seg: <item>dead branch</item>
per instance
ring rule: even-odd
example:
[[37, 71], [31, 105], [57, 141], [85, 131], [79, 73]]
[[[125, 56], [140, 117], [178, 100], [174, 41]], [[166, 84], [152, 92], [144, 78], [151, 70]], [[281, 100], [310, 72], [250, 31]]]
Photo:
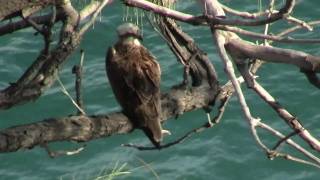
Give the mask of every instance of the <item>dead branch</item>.
[[[248, 46], [244, 47], [241, 47], [243, 51], [239, 54], [238, 48], [234, 48], [235, 44], [231, 44], [233, 48], [229, 48], [231, 43], [237, 42], [239, 46], [240, 46], [246, 43], [238, 38], [230, 38], [226, 36], [222, 31], [216, 30], [214, 24], [211, 24], [211, 29], [213, 36], [215, 42], [218, 48], [218, 51], [224, 65], [227, 74], [235, 89], [241, 108], [248, 123], [250, 127], [251, 132], [257, 144], [268, 154], [271, 152], [271, 149], [266, 146], [262, 141], [257, 131], [257, 127], [261, 126], [262, 123], [260, 118], [254, 118], [251, 114], [250, 109], [247, 104], [245, 97], [242, 92], [241, 88], [236, 78], [231, 60], [227, 54], [232, 54], [232, 57], [236, 57], [242, 59], [248, 59], [247, 53], [242, 53]], [[202, 0], [201, 2], [203, 10], [205, 8], [208, 13], [214, 16], [224, 16], [224, 12], [221, 6], [220, 7], [216, 0]], [[300, 129], [301, 137], [313, 147], [317, 147], [318, 141], [311, 136], [308, 132]], [[312, 163], [308, 161], [307, 165], [308, 163], [312, 164], [319, 167], [320, 162], [318, 158], [311, 158]], [[248, 78], [244, 76], [244, 78], [250, 86], [256, 87], [256, 84], [254, 83], [254, 79], [250, 76], [252, 83], [248, 82]], [[298, 150], [306, 156], [311, 157], [308, 156], [309, 152], [308, 153], [294, 146]], [[305, 162], [302, 159], [301, 161], [296, 158], [291, 158], [290, 160], [297, 161], [303, 163]], [[307, 55], [300, 52], [296, 54], [306, 57]], [[260, 46], [256, 50], [260, 49], [267, 48], [269, 47]], [[260, 58], [260, 56], [249, 57], [249, 58], [253, 58], [266, 59], [264, 58]], [[248, 68], [243, 67], [247, 74], [249, 74]], [[287, 157], [291, 155], [287, 155], [281, 156], [278, 157]], [[311, 66], [314, 71], [315, 67]], [[296, 59], [292, 55], [291, 58]], [[279, 56], [272, 58], [279, 58]], [[258, 54], [260, 52], [254, 52]], [[275, 154], [281, 154], [280, 152]], [[294, 124], [297, 122], [295, 120]]]
[[[7, 109], [17, 104], [21, 104], [36, 99], [46, 90], [52, 85], [56, 78], [57, 73], [63, 64], [79, 45], [82, 38], [83, 34], [87, 29], [83, 29], [80, 33], [77, 28], [81, 19], [81, 14], [84, 18], [93, 12], [98, 13], [110, 0], [105, 0], [100, 2], [94, 1], [84, 9], [82, 10], [80, 15], [73, 7], [70, 2], [71, 1], [66, 1], [61, 4], [57, 4], [60, 8], [64, 16], [63, 20], [63, 26], [59, 37], [60, 41], [58, 45], [52, 50], [50, 52], [42, 51], [38, 57], [30, 67], [26, 71], [20, 78], [17, 82], [12, 84], [8, 87], [0, 92], [0, 109]], [[91, 22], [86, 24], [83, 26], [90, 25]]]
[[83, 106], [82, 95], [81, 91], [82, 85], [82, 78], [83, 68], [84, 54], [84, 50], [80, 49], [81, 56], [80, 60], [79, 65], [75, 65], [72, 70], [72, 73], [75, 74], [76, 78], [75, 81], [76, 99], [76, 103], [79, 107], [77, 114], [80, 115], [84, 115], [83, 110], [84, 109]]
[[65, 3], [61, 5], [61, 7], [68, 18], [64, 19], [64, 25], [61, 31], [60, 42], [57, 47], [47, 54], [45, 51], [42, 51], [36, 60], [22, 76], [18, 81], [0, 92], [0, 109], [6, 109], [11, 107], [16, 104], [20, 104], [38, 98], [42, 94], [44, 90], [51, 86], [55, 79], [55, 77], [61, 65], [74, 50], [79, 44], [81, 38], [74, 33], [74, 29], [78, 24], [78, 14], [73, 8], [70, 3]]
[[[274, 13], [278, 13], [278, 11], [277, 10], [273, 10], [273, 8], [270, 8], [271, 7], [273, 6], [274, 1], [271, 1], [269, 7], [269, 8], [269, 10], [258, 12], [253, 13], [241, 11], [236, 10], [224, 5], [220, 3], [222, 7], [226, 13], [248, 19], [257, 19], [266, 16], [270, 16], [270, 14]], [[311, 25], [312, 24], [307, 23], [303, 21], [293, 17], [289, 15], [290, 16], [284, 16], [283, 18], [290, 23], [297, 24], [300, 28], [304, 28], [310, 31], [314, 30], [313, 29]]]
[[[43, 121], [25, 125], [8, 128], [0, 131], [0, 152], [13, 152], [22, 149], [30, 149], [38, 145], [41, 145], [47, 143], [59, 141], [70, 141], [85, 142], [93, 139], [105, 137], [118, 134], [127, 134], [134, 130], [135, 128], [131, 122], [126, 116], [119, 112], [103, 115], [81, 116], [74, 116], [59, 118], [50, 118]], [[171, 89], [168, 93], [162, 95], [163, 122], [167, 120], [171, 117], [175, 117], [178, 113], [182, 112], [182, 113], [205, 107], [212, 101], [213, 101], [215, 92], [213, 92], [210, 86], [203, 84], [202, 86], [194, 87], [187, 91], [184, 87]], [[219, 97], [224, 98], [223, 94], [229, 94], [230, 86], [225, 86], [221, 92]]]
[[[253, 75], [258, 68], [251, 69], [248, 60], [259, 59], [269, 62], [291, 64], [297, 66], [308, 78], [313, 85], [319, 87], [320, 81], [316, 75], [320, 69], [320, 58], [300, 51], [251, 44], [241, 39], [237, 34], [242, 34], [257, 38], [273, 40], [274, 41], [296, 43], [318, 43], [320, 40], [294, 40], [283, 36], [299, 28], [312, 29], [310, 24], [290, 16], [295, 5], [295, 0], [286, 0], [284, 6], [278, 10], [273, 10], [273, 0], [271, 0], [269, 9], [262, 13], [250, 14], [246, 12], [239, 12], [223, 6], [216, 0], [199, 0], [204, 15], [196, 16], [176, 11], [141, 0], [123, 0], [126, 5], [133, 6], [181, 21], [195, 25], [205, 25], [210, 27], [214, 41], [230, 82], [219, 91], [218, 78], [212, 65], [204, 53], [200, 51], [191, 38], [179, 29], [173, 21], [163, 18], [161, 23], [164, 28], [159, 28], [169, 45], [181, 63], [191, 70], [193, 85], [189, 89], [184, 86], [177, 86], [162, 96], [163, 121], [188, 111], [206, 107], [217, 100], [226, 99], [234, 92], [236, 92], [242, 110], [250, 128], [251, 133], [259, 147], [267, 154], [269, 158], [280, 157], [294, 161], [320, 167], [320, 159], [297, 144], [293, 140], [267, 125], [263, 123], [261, 119], [252, 116], [251, 112], [236, 76], [232, 60], [236, 63], [238, 69], [248, 86], [256, 92], [296, 133], [315, 150], [320, 151], [320, 142], [305, 129], [297, 118], [293, 116], [286, 110], [265, 90], [256, 81]], [[62, 4], [59, 0], [56, 5], [62, 10], [55, 16], [51, 16], [51, 22], [62, 21], [64, 25], [62, 29], [58, 46], [50, 51], [49, 43], [45, 42], [45, 47], [35, 62], [17, 82], [6, 89], [0, 92], [0, 109], [9, 108], [13, 105], [35, 99], [40, 96], [45, 89], [51, 86], [61, 65], [78, 46], [82, 36], [93, 23], [98, 14], [109, 1], [91, 1], [91, 6], [82, 11], [94, 14], [89, 21], [80, 28], [79, 23], [83, 16], [74, 9], [69, 1], [65, 0]], [[119, 112], [106, 115], [90, 116], [83, 115], [60, 118], [53, 118], [32, 124], [13, 127], [0, 131], [0, 152], [10, 152], [58, 141], [72, 141], [83, 142], [98, 138], [119, 134], [127, 134], [135, 129], [130, 120]], [[308, 160], [299, 159], [289, 154], [279, 152], [278, 148], [270, 148], [261, 140], [257, 128], [261, 128], [280, 138], [276, 147], [285, 142], [303, 154]], [[23, 16], [31, 12], [24, 12], [30, 8], [22, 4], [27, 1], [21, 1], [22, 5], [16, 7], [9, 5], [7, 10], [2, 10], [0, 5], [0, 20], [22, 15], [27, 22], [23, 27], [33, 26], [37, 31], [42, 32], [39, 25], [49, 20], [42, 20], [40, 24], [33, 20], [42, 17]], [[277, 36], [267, 35], [269, 23], [284, 20], [299, 25], [282, 33]], [[266, 25], [264, 34], [248, 32], [235, 27], [240, 26], [253, 26]], [[195, 129], [173, 143], [180, 143], [192, 134], [204, 129], [206, 125]], [[246, 19], [232, 19], [225, 16], [225, 10], [233, 14]], [[6, 33], [11, 31], [13, 24], [0, 27]], [[16, 25], [24, 23], [17, 21]], [[220, 119], [222, 113], [216, 117]], [[42, 33], [46, 40], [47, 35]], [[58, 18], [61, 12], [62, 18]], [[166, 146], [172, 146], [171, 142]], [[264, 45], [268, 45], [267, 40]]]
[[257, 33], [245, 30], [240, 28], [227, 26], [217, 25], [216, 24], [215, 28], [218, 29], [232, 32], [250, 37], [258, 39], [269, 40], [276, 41], [274, 42], [289, 43], [304, 43], [309, 44], [316, 43], [320, 43], [320, 39], [296, 39], [288, 37], [268, 35]]
[[[206, 10], [207, 6], [203, 8], [204, 16], [195, 16], [188, 14], [183, 13], [167, 8], [142, 0], [123, 0], [127, 6], [132, 6], [137, 7], [143, 9], [147, 11], [151, 11], [154, 13], [159, 14], [163, 16], [168, 17], [194, 25], [206, 25], [210, 24], [221, 25], [244, 26], [258, 26], [263, 25], [274, 22], [283, 18], [289, 16], [293, 9], [295, 4], [295, 0], [287, 0], [284, 6], [280, 10], [275, 13], [273, 13], [268, 17], [262, 19], [256, 20], [247, 21], [239, 19], [233, 20], [234, 19], [220, 18], [226, 15], [220, 16], [214, 16], [207, 13]], [[218, 4], [217, 0], [212, 2], [206, 2], [209, 3], [214, 3]]]
[[[302, 28], [300, 25], [298, 25], [287, 29], [284, 31], [281, 32], [276, 35], [280, 37], [285, 36], [289, 34]], [[311, 26], [316, 26], [320, 24], [320, 22], [318, 19], [317, 21], [313, 21], [306, 23], [309, 24]]]
[[29, 0], [11, 0], [10, 2], [2, 0], [1, 2], [0, 0], [0, 21], [2, 21], [4, 19], [12, 18], [14, 17], [23, 15], [23, 11], [33, 11], [30, 9], [37, 7], [42, 7], [40, 8], [35, 8], [37, 9], [41, 9], [53, 4], [58, 3], [56, 4], [62, 3], [62, 0], [60, 0], [56, 2], [56, 0], [33, 0], [31, 5]]
[[319, 72], [320, 68], [319, 64], [320, 62], [320, 57], [314, 56], [300, 51], [288, 49], [279, 48], [268, 46], [262, 46], [251, 44], [242, 40], [232, 39], [225, 45], [229, 52], [231, 52], [238, 57], [244, 58], [255, 59], [262, 59], [267, 62], [280, 63], [291, 64], [296, 66], [301, 69], [315, 72]]

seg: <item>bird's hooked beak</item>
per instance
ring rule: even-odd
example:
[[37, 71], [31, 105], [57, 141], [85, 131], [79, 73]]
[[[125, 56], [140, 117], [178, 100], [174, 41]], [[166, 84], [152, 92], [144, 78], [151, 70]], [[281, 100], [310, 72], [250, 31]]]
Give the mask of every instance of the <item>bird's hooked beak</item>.
[[141, 41], [143, 41], [143, 38], [140, 32], [137, 34], [136, 33], [136, 37]]

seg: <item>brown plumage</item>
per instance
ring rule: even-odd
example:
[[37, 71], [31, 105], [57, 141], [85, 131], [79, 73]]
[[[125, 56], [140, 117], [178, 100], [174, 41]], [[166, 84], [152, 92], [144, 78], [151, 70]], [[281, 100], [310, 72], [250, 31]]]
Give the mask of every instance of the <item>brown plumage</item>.
[[106, 58], [106, 69], [110, 84], [117, 100], [121, 106], [124, 114], [128, 116], [137, 127], [142, 129], [151, 141], [156, 147], [159, 147], [162, 137], [163, 131], [160, 123], [161, 117], [160, 85], [160, 77], [161, 73], [159, 64], [146, 48], [141, 45], [138, 38], [140, 38], [138, 28], [130, 23], [118, 28], [119, 41], [112, 47], [108, 51]]

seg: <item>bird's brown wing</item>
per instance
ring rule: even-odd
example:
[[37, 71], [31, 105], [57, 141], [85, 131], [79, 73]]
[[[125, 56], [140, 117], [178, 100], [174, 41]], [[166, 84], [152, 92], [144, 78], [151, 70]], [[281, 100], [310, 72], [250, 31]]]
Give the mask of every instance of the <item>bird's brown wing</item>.
[[151, 99], [158, 101], [158, 100], [154, 98], [160, 98], [160, 80], [161, 72], [158, 64], [154, 57], [150, 54], [148, 50], [143, 47], [138, 47], [136, 53], [132, 54], [130, 62], [126, 65], [129, 65], [127, 74], [124, 78], [127, 83], [136, 93], [140, 100], [142, 104], [151, 101]]
[[161, 141], [162, 137], [161, 130], [162, 130], [160, 122], [161, 116], [160, 87], [160, 79], [161, 73], [160, 68], [154, 57], [150, 54], [146, 48], [141, 46], [137, 47], [133, 47], [127, 50], [123, 47], [109, 48], [106, 60], [106, 68], [108, 77], [114, 93], [118, 101], [122, 107], [125, 113], [141, 127], [151, 131], [154, 140]]
[[158, 142], [162, 141], [162, 130], [160, 122], [161, 118], [161, 113], [160, 90], [160, 83], [161, 73], [159, 65], [153, 56], [149, 52], [146, 48], [140, 46], [134, 56], [130, 56], [133, 58], [131, 62], [133, 62], [131, 70], [125, 78], [126, 82], [134, 91], [139, 99], [141, 103], [135, 110], [136, 115], [144, 126], [148, 128], [152, 132], [154, 140]]
[[107, 52], [106, 59], [105, 58], [106, 71], [109, 82], [116, 98], [119, 104], [124, 108], [129, 105], [125, 105], [128, 103], [125, 103], [128, 98], [128, 96], [124, 89], [128, 89], [121, 74], [123, 70], [122, 69], [120, 65], [121, 65], [121, 61], [123, 61], [121, 56], [119, 56], [114, 47], [110, 47]]

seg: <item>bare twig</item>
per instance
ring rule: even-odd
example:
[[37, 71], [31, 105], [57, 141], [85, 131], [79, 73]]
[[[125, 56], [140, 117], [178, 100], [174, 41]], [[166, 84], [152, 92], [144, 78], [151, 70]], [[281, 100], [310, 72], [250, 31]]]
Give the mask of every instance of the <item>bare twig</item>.
[[174, 145], [182, 143], [189, 138], [194, 134], [199, 133], [205, 130], [206, 129], [211, 128], [215, 125], [219, 123], [225, 111], [225, 107], [227, 106], [229, 99], [230, 101], [231, 96], [227, 95], [222, 99], [221, 98], [221, 102], [218, 108], [218, 112], [216, 116], [210, 121], [212, 122], [207, 122], [200, 126], [191, 130], [181, 137], [174, 141], [166, 144], [160, 145], [160, 147], [148, 147], [140, 145], [134, 144], [123, 144], [122, 146], [135, 148], [142, 151], [147, 150], [158, 150], [168, 148]]
[[187, 139], [191, 137], [194, 133], [198, 133], [201, 132], [206, 129], [211, 127], [209, 123], [208, 122], [203, 125], [188, 132], [183, 136], [172, 142], [162, 145], [161, 145], [158, 147], [150, 147], [134, 144], [124, 144], [121, 146], [127, 147], [131, 147], [137, 149], [141, 151], [148, 150], [158, 150], [168, 148], [174, 145], [179, 144], [183, 142]]
[[[286, 139], [285, 142], [295, 149], [303, 154], [308, 158], [314, 162], [314, 164], [319, 166], [320, 164], [320, 159], [298, 144], [294, 142], [294, 141], [290, 139]], [[273, 135], [282, 139], [284, 139], [286, 136], [281, 133], [268, 125], [261, 122], [258, 125], [258, 127], [262, 128], [268, 131], [269, 132]], [[268, 151], [271, 152], [272, 152], [272, 150]]]
[[83, 26], [80, 30], [79, 33], [81, 36], [93, 25], [96, 19], [96, 18], [105, 6], [109, 3], [110, 3], [110, 0], [104, 0], [102, 1], [96, 1], [98, 4], [99, 2], [99, 4], [93, 14], [90, 20], [91, 21], [89, 21], [84, 25]]
[[[242, 11], [238, 11], [222, 4], [221, 5], [226, 13], [227, 13], [244, 18], [249, 19], [255, 19], [260, 18], [266, 16], [269, 18], [272, 13], [276, 13], [280, 12], [276, 10], [272, 10], [274, 9], [269, 7], [272, 7], [274, 3], [274, 1], [270, 1], [268, 10], [260, 12], [252, 13]], [[291, 16], [286, 16], [282, 18], [290, 23], [291, 23], [295, 24], [301, 28], [304, 28], [310, 31], [312, 31], [313, 30], [312, 25], [301, 20]], [[266, 25], [268, 25], [267, 23]]]
[[84, 115], [86, 114], [85, 112], [77, 103], [68, 92], [61, 81], [59, 77], [58, 75], [57, 80], [61, 88], [61, 91], [69, 98], [72, 103], [78, 110], [78, 111], [82, 112], [80, 113]]
[[310, 134], [308, 130], [304, 128], [297, 118], [292, 115], [284, 108], [261, 86], [260, 86], [258, 82], [256, 82], [254, 88], [255, 92], [266, 102], [270, 105], [287, 124], [295, 131], [299, 132], [298, 135], [314, 149], [320, 152], [320, 141], [318, 140]]
[[[282, 37], [287, 35], [302, 28], [302, 26], [298, 25], [296, 26], [295, 26], [284, 31], [281, 31], [283, 32], [277, 34], [277, 36]], [[320, 20], [316, 20], [318, 21], [313, 21], [306, 23], [309, 24], [311, 26], [319, 25], [320, 24]]]
[[293, 131], [295, 132], [291, 132], [290, 134], [283, 138], [279, 140], [276, 144], [272, 149], [274, 151], [275, 151], [284, 143], [293, 136], [298, 134], [300, 132], [298, 131]]
[[62, 150], [54, 151], [50, 150], [50, 149], [47, 143], [43, 144], [42, 146], [46, 151], [51, 158], [55, 158], [61, 156], [69, 156], [73, 155], [78, 154], [83, 150], [84, 150], [84, 149], [86, 145], [84, 145], [76, 149], [72, 150]]

